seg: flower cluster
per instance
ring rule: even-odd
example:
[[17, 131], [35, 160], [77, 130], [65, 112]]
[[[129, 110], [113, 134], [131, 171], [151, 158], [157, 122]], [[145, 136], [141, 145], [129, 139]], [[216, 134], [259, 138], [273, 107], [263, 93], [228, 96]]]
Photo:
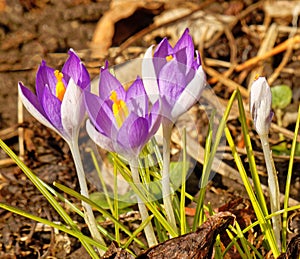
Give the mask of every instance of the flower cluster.
[[[166, 38], [159, 44], [152, 56], [153, 45], [146, 51], [142, 66], [142, 78], [138, 77], [126, 92], [121, 84], [109, 71], [107, 63], [101, 70], [99, 88], [99, 97], [90, 93], [90, 77], [85, 67], [73, 50], [69, 51], [69, 56], [61, 71], [48, 67], [43, 60], [38, 70], [36, 78], [36, 96], [20, 82], [19, 87], [20, 96], [27, 110], [43, 124], [60, 134], [67, 142], [76, 138], [86, 110], [89, 116], [87, 123], [87, 130], [91, 138], [100, 146], [107, 150], [119, 153], [127, 157], [137, 156], [142, 148], [155, 133], [160, 125], [161, 119], [175, 121], [177, 117], [184, 113], [198, 100], [205, 85], [205, 76], [202, 68], [199, 54], [196, 51], [196, 58], [193, 42], [187, 28], [173, 49]], [[152, 104], [149, 108], [149, 99]]]

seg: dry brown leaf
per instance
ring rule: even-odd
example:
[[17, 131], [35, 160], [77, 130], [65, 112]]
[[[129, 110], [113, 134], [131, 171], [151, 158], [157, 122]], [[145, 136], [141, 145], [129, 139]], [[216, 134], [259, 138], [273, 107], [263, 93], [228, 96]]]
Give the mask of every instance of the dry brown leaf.
[[141, 1], [131, 0], [127, 1], [119, 0], [115, 0], [111, 2], [110, 9], [105, 13], [99, 21], [96, 27], [93, 37], [92, 41], [91, 46], [95, 51], [93, 57], [102, 57], [106, 55], [108, 50], [111, 45], [115, 30], [115, 23], [123, 19], [130, 17], [136, 10], [140, 8], [144, 8], [149, 10], [153, 10], [157, 9], [162, 5], [162, 1], [157, 1], [145, 0]]
[[266, 2], [264, 5], [264, 9], [267, 15], [271, 16], [269, 17], [280, 18], [284, 18], [289, 17], [291, 20], [294, 14], [296, 14], [296, 15], [300, 13], [300, 1], [272, 1], [270, 2]]
[[193, 13], [187, 17], [180, 19], [192, 11], [188, 8], [183, 7], [170, 10], [167, 10], [162, 13], [154, 18], [154, 24], [158, 25], [166, 24], [170, 21], [174, 20], [178, 17], [178, 20], [170, 25], [160, 28], [145, 36], [145, 41], [150, 42], [157, 37], [163, 37], [168, 36], [170, 43], [174, 45], [177, 41], [185, 29], [189, 28], [191, 34], [196, 45], [204, 44], [201, 42], [203, 41], [205, 42], [210, 40], [214, 36], [219, 33], [224, 31], [224, 27], [231, 23], [236, 17], [229, 15], [212, 15], [200, 10]]

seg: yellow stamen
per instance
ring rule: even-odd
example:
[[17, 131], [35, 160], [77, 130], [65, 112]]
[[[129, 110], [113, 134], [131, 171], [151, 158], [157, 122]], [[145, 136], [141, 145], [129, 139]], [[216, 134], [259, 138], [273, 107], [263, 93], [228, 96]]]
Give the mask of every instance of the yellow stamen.
[[172, 60], [173, 58], [173, 56], [172, 55], [168, 55], [167, 57], [166, 55], [166, 61], [168, 62]]
[[56, 87], [56, 97], [61, 101], [62, 101], [65, 93], [66, 89], [62, 80], [63, 76], [63, 73], [61, 72], [58, 71], [60, 70], [56, 70], [55, 69], [54, 74], [57, 80]]
[[255, 81], [261, 76], [257, 73], [254, 78], [254, 82]]
[[129, 114], [128, 109], [126, 103], [122, 100], [118, 99], [118, 97], [116, 91], [112, 91], [110, 98], [113, 101], [112, 110], [116, 120], [117, 126], [120, 128], [125, 120]]

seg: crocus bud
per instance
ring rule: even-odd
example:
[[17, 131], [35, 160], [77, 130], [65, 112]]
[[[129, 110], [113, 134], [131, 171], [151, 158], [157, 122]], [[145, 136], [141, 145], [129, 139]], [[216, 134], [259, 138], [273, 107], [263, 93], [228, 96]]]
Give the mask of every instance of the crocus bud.
[[263, 135], [268, 134], [271, 122], [273, 116], [273, 112], [271, 111], [272, 99], [271, 91], [265, 77], [258, 77], [253, 83], [251, 88], [250, 95], [250, 111], [254, 124], [256, 130], [259, 135]]

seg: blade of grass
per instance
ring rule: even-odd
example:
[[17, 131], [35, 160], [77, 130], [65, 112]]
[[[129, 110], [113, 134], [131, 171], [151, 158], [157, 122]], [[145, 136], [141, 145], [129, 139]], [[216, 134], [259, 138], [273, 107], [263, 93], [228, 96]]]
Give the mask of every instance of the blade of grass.
[[[114, 177], [114, 206], [113, 215], [118, 221], [119, 219], [119, 211], [118, 190], [118, 185], [117, 176], [118, 170], [117, 172], [117, 167], [115, 164], [114, 167], [113, 171]], [[116, 239], [115, 239], [118, 244], [120, 243], [120, 238], [119, 225], [117, 224], [115, 224], [115, 235]]]
[[123, 247], [126, 248], [130, 245], [133, 240], [138, 234], [142, 232], [149, 222], [151, 222], [151, 221], [154, 216], [155, 215], [150, 215], [146, 220], [142, 221], [138, 228], [134, 231], [132, 235], [126, 242]]
[[214, 158], [217, 151], [217, 148], [221, 139], [226, 123], [228, 117], [232, 106], [237, 94], [237, 90], [235, 90], [232, 95], [230, 99], [218, 127], [215, 139], [215, 141], [210, 152], [208, 161], [203, 166], [205, 167], [205, 171], [204, 171], [202, 176], [202, 180], [201, 180], [204, 185], [202, 185], [200, 190], [199, 197], [197, 202], [196, 211], [193, 224], [193, 230], [195, 231], [198, 225], [199, 226], [200, 226], [202, 222], [201, 223], [200, 213], [203, 209], [205, 193], [206, 193], [206, 184], [209, 178]]
[[186, 227], [186, 223], [185, 206], [185, 202], [186, 184], [187, 164], [186, 158], [187, 160], [186, 147], [186, 130], [184, 127], [183, 132], [183, 140], [182, 138], [183, 144], [183, 153], [182, 172], [181, 182], [181, 186], [180, 209], [180, 227], [181, 235], [185, 234], [187, 230]]
[[90, 154], [94, 165], [98, 176], [106, 198], [106, 200], [112, 214], [113, 214], [113, 206], [110, 198], [109, 195], [104, 179], [102, 174], [94, 152], [92, 149], [88, 149], [87, 152], [91, 153]]
[[7, 210], [22, 216], [33, 220], [50, 226], [64, 232], [73, 236], [79, 239], [79, 240], [83, 240], [86, 245], [85, 248], [91, 257], [97, 259], [99, 258], [97, 254], [91, 246], [95, 246], [105, 251], [107, 250], [107, 247], [102, 245], [99, 243], [93, 240], [93, 239], [83, 235], [81, 232], [73, 230], [69, 228], [64, 225], [61, 225], [47, 220], [36, 216], [26, 212], [17, 208], [12, 207], [12, 206], [0, 203], [0, 208]]
[[[204, 152], [204, 160], [202, 174], [203, 176], [205, 175], [207, 162], [208, 161], [211, 149], [212, 140], [213, 130], [212, 125], [214, 117], [214, 113], [212, 116], [212, 117], [209, 122], [208, 133], [206, 139], [205, 147]], [[201, 197], [200, 199], [202, 202], [201, 208], [199, 216], [199, 225], [202, 225], [205, 220], [205, 212], [203, 208], [203, 205], [205, 192], [204, 191], [200, 193]], [[208, 174], [207, 179], [206, 178], [206, 177], [201, 177], [201, 181], [200, 185], [201, 187], [206, 186], [205, 180], [206, 182], [209, 176]], [[206, 187], [205, 189], [202, 190], [206, 190]]]
[[255, 192], [257, 196], [257, 199], [262, 209], [264, 215], [268, 215], [268, 212], [266, 203], [262, 189], [259, 177], [256, 166], [255, 160], [248, 130], [248, 126], [247, 125], [245, 112], [243, 104], [242, 95], [241, 97], [240, 91], [237, 91], [237, 96], [239, 112], [240, 117], [239, 117], [241, 125], [245, 143], [247, 155], [247, 157], [249, 161], [250, 170], [252, 178], [254, 184]]
[[[156, 200], [152, 196], [143, 185], [138, 186], [134, 184], [130, 175], [130, 171], [129, 170], [115, 154], [112, 154], [119, 168], [118, 168], [124, 178], [130, 185], [133, 190], [141, 199], [146, 205], [163, 226], [169, 233], [172, 237], [176, 237], [177, 235], [176, 230], [173, 230], [173, 229], [164, 217], [159, 211], [156, 204], [148, 200]], [[148, 199], [146, 198], [149, 197]]]
[[[247, 258], [237, 241], [237, 240], [233, 235], [229, 229], [226, 229], [226, 231], [229, 237], [232, 241], [231, 242], [236, 248], [238, 252], [242, 259], [247, 259]], [[228, 251], [226, 248], [225, 251], [223, 252], [223, 256], [225, 259], [225, 256]]]
[[284, 208], [282, 227], [282, 252], [286, 252], [287, 240], [286, 238], [287, 234], [287, 219], [288, 213], [287, 211], [289, 198], [291, 182], [293, 166], [293, 164], [295, 153], [297, 141], [298, 131], [299, 133], [300, 113], [300, 107], [299, 105], [298, 111], [298, 115], [296, 123], [295, 128], [294, 136], [291, 149], [289, 164], [286, 182], [286, 185], [284, 199], [284, 204], [283, 208]]
[[[119, 221], [104, 209], [100, 207], [95, 203], [89, 199], [83, 196], [74, 190], [56, 182], [54, 182], [54, 186], [55, 186], [62, 191], [80, 200], [83, 200], [97, 210], [105, 217], [110, 219], [114, 224], [118, 224], [120, 229], [123, 231], [130, 237], [132, 236], [132, 233]], [[143, 248], [146, 248], [144, 244], [139, 240], [135, 238], [134, 240]]]
[[77, 228], [77, 226], [72, 220], [69, 216], [55, 199], [47, 190], [41, 182], [39, 178], [32, 172], [4, 142], [0, 139], [0, 146], [15, 162], [18, 166], [25, 174], [41, 193], [49, 202], [53, 207], [59, 214], [67, 224], [74, 228]]
[[[84, 218], [84, 213], [77, 207], [69, 201], [62, 195], [55, 190], [50, 186], [41, 180], [39, 179], [41, 182], [41, 184], [43, 184], [47, 190], [62, 201], [66, 203], [70, 208], [72, 210], [77, 213], [77, 214], [83, 218]], [[115, 240], [115, 237], [110, 234], [107, 230], [98, 224], [97, 226], [99, 230], [101, 233], [102, 234], [107, 237], [111, 240]]]
[[252, 204], [254, 210], [259, 222], [259, 224], [262, 230], [265, 235], [268, 242], [275, 257], [279, 256], [279, 252], [274, 236], [273, 230], [269, 220], [266, 219], [261, 207], [256, 197], [249, 180], [242, 162], [238, 154], [233, 140], [230, 132], [228, 128], [226, 126], [225, 130], [225, 134], [233, 156], [239, 172], [243, 181], [244, 185]]
[[[79, 233], [81, 233], [74, 221], [73, 221], [56, 200], [49, 192], [45, 187], [41, 180], [27, 167], [11, 149], [0, 139], [0, 146], [14, 161], [17, 165], [25, 174], [28, 178], [48, 201], [52, 207], [53, 207], [66, 223], [69, 226], [75, 231]], [[80, 240], [84, 246], [88, 249], [89, 249], [86, 244], [85, 241]]]

